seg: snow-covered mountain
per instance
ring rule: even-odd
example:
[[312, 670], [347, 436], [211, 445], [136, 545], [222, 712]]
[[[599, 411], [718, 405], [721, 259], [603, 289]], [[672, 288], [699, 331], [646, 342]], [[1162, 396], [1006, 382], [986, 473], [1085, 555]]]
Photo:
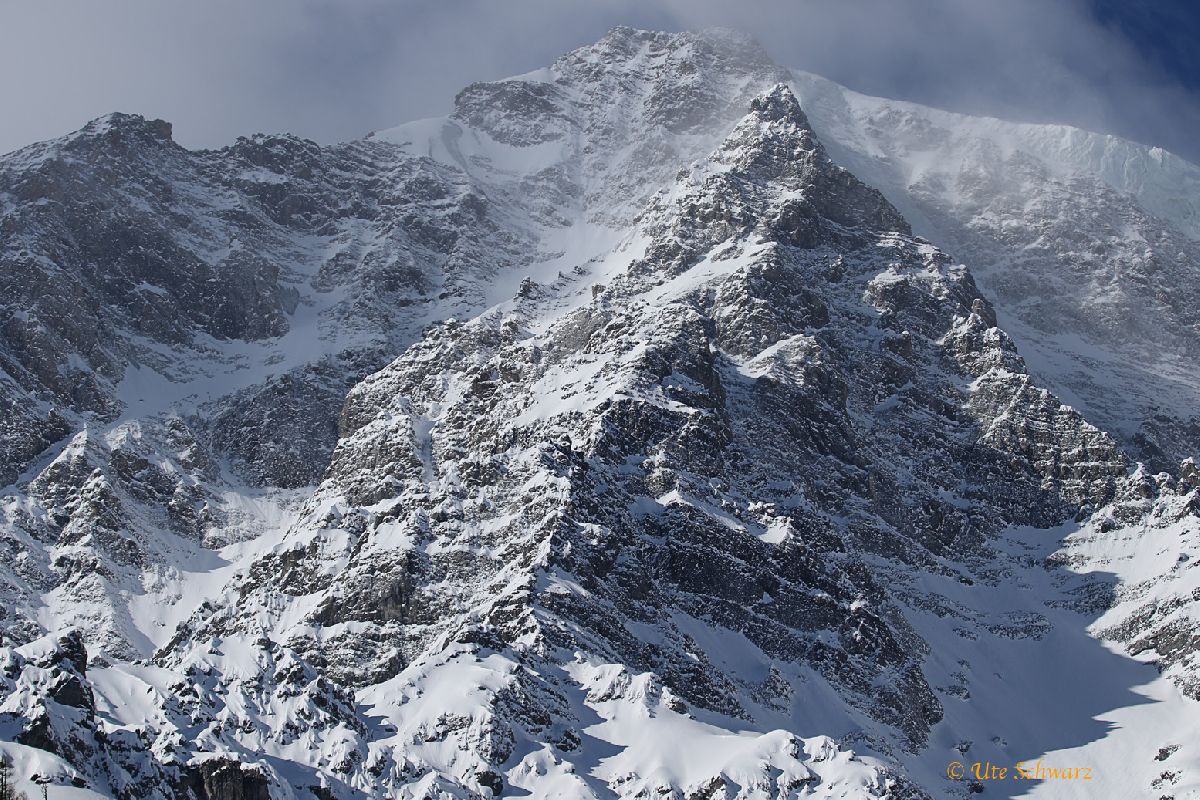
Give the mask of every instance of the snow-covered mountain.
[[1196, 266], [1200, 261], [1200, 168], [1162, 150], [1064, 126], [1019, 124], [961, 116], [901, 102], [864, 97], [811, 74], [795, 73], [796, 90], [816, 129], [836, 159], [887, 195], [920, 232], [964, 259], [998, 309], [1002, 326], [1015, 336], [1039, 380], [1121, 441], [1129, 453], [1156, 471], [1173, 469], [1183, 458], [1200, 456], [1200, 316]]
[[[1200, 797], [1200, 572], [1197, 390], [1200, 169], [1159, 150], [1072, 129], [976, 119], [862, 95], [781, 66], [738, 33], [661, 34], [622, 28], [532, 74], [463, 89], [452, 113], [326, 148], [291, 136], [255, 136], [214, 152], [175, 146], [167, 123], [114, 113], [69, 136], [0, 157], [1, 546], [0, 751], [13, 756], [23, 788], [48, 779], [56, 796], [133, 798], [576, 797]], [[1036, 762], [1091, 771], [1092, 781], [947, 780], [951, 764]]]

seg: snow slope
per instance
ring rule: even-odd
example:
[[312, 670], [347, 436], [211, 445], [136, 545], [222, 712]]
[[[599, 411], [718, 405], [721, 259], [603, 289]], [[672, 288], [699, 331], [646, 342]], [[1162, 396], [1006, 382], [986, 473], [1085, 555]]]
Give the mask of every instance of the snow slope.
[[[35, 773], [65, 796], [134, 798], [581, 797], [1068, 797], [1197, 796], [1197, 470], [1197, 365], [1198, 169], [1164, 152], [1077, 130], [980, 120], [862, 95], [778, 65], [738, 33], [664, 34], [621, 28], [538, 72], [463, 89], [452, 113], [328, 148], [288, 136], [255, 136], [218, 151], [191, 153], [171, 143], [169, 124], [118, 114], [0, 161], [4, 319], [0, 332], [3, 470], [0, 742], [32, 795]], [[1090, 768], [1091, 783], [948, 781], [949, 762]]]
[[1131, 454], [1158, 469], [1174, 469], [1183, 458], [1200, 455], [1200, 387], [1196, 265], [1200, 260], [1200, 168], [1164, 150], [1065, 126], [1016, 123], [961, 115], [903, 102], [865, 96], [808, 73], [794, 72], [794, 86], [814, 125], [835, 158], [888, 196], [921, 233], [967, 262], [996, 305], [1005, 328], [1014, 335], [1039, 379], [1086, 414], [1090, 420], [1122, 438]]

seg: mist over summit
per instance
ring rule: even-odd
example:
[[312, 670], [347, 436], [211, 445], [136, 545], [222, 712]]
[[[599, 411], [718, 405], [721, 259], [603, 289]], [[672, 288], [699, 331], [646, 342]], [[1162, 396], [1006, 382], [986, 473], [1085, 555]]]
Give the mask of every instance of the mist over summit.
[[[1123, 797], [1196, 793], [1198, 525], [1200, 169], [1165, 150], [1065, 126], [998, 121], [862, 94], [778, 63], [749, 36], [725, 29], [671, 34], [623, 26], [529, 74], [463, 87], [449, 112], [329, 146], [290, 134], [256, 134], [207, 151], [179, 146], [170, 123], [119, 112], [0, 158], [0, 547], [0, 750], [14, 760], [18, 789], [126, 800], [411, 797], [941, 798], [970, 796]], [[985, 781], [949, 767], [1038, 761], [1095, 775], [1091, 783]]]

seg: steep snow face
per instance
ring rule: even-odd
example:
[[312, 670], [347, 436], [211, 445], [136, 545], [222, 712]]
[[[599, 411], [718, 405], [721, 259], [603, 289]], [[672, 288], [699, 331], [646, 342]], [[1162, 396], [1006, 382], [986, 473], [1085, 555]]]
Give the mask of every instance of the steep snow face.
[[[967, 272], [918, 239], [884, 198], [829, 162], [790, 91], [782, 86], [758, 98], [725, 140], [649, 204], [597, 286], [527, 284], [521, 295], [468, 323], [445, 323], [350, 393], [330, 473], [301, 519], [271, 553], [234, 580], [229, 601], [200, 610], [158, 659], [176, 672], [213, 664], [223, 692], [238, 691], [247, 671], [237, 654], [264, 648], [353, 687], [379, 729], [359, 738], [339, 775], [349, 790], [489, 793], [506, 786], [583, 797], [683, 791], [754, 797], [919, 794], [954, 757], [1015, 760], [1079, 742], [1077, 722], [1053, 734], [1016, 721], [1063, 688], [1069, 672], [1090, 659], [1112, 673], [1103, 683], [1115, 698], [1126, 680], [1152, 680], [1140, 665], [1107, 666], [1079, 611], [1049, 609], [1092, 585], [1064, 572], [1010, 566], [1011, 547], [1051, 553], [1056, 537], [1030, 544], [1008, 528], [1069, 522], [1081, 508], [1105, 505], [1130, 478], [1115, 443], [1032, 383]], [[997, 718], [963, 701], [974, 691], [999, 703], [1005, 682], [989, 677], [999, 658], [1012, 679], [1049, 684]], [[275, 748], [255, 732], [230, 733], [212, 717], [199, 740], [208, 748]], [[873, 753], [866, 762], [836, 747], [820, 760], [806, 739], [824, 732]], [[281, 688], [270, 687], [243, 713], [266, 720]], [[1033, 657], [1038, 643], [1073, 656], [1050, 669]], [[1107, 709], [1076, 694], [1067, 705], [1084, 718]]]
[[223, 563], [209, 548], [270, 533], [297, 489], [318, 482], [337, 438], [337, 414], [348, 388], [410, 343], [429, 320], [485, 307], [483, 286], [527, 248], [528, 228], [498, 220], [463, 174], [374, 142], [323, 149], [293, 137], [254, 137], [220, 151], [189, 153], [169, 140], [169, 125], [113, 114], [66, 138], [19, 151], [0, 162], [0, 192], [6, 200], [0, 256], [6, 315], [0, 337], [1, 389], [12, 412], [0, 433], [0, 483], [17, 482], [0, 496], [0, 521], [15, 554], [0, 567], [0, 585], [11, 635], [22, 641], [73, 623], [87, 632], [92, 648], [127, 659], [153, 653], [162, 618], [135, 619], [130, 603], [148, 609], [183, 599], [159, 591], [176, 583], [176, 573]]
[[1197, 271], [1200, 260], [1200, 168], [1160, 149], [1063, 126], [1022, 124], [963, 116], [907, 103], [863, 96], [811, 74], [795, 73], [795, 86], [819, 134], [829, 142], [834, 158], [880, 189], [906, 214], [918, 231], [967, 261], [997, 307], [1003, 325], [1015, 336], [1038, 378], [1127, 445], [1129, 452], [1157, 469], [1176, 470], [1181, 459], [1200, 454], [1200, 328]]
[[523, 277], [550, 284], [564, 271], [603, 257], [624, 237], [649, 198], [673, 180], [676, 171], [710, 151], [744, 113], [755, 93], [789, 77], [755, 43], [734, 32], [703, 34], [667, 34], [619, 28], [596, 44], [565, 55], [549, 68], [505, 81], [474, 84], [460, 92], [449, 117], [419, 121], [370, 135], [370, 140], [396, 143], [406, 152], [455, 167], [489, 188], [487, 194], [513, 213], [540, 225], [541, 250], [532, 252], [522, 270], [496, 282], [491, 297], [495, 303], [511, 298]]
[[17, 626], [28, 638], [60, 624], [79, 624], [101, 646], [125, 657], [149, 654], [144, 624], [130, 619], [125, 601], [167, 581], [181, 552], [229, 541], [232, 532], [270, 533], [274, 521], [244, 519], [264, 489], [295, 489], [319, 481], [337, 437], [337, 413], [348, 388], [405, 348], [431, 320], [467, 317], [518, 292], [524, 280], [579, 282], [584, 266], [609, 252], [649, 196], [672, 178], [677, 167], [710, 147], [748, 105], [751, 88], [787, 76], [739, 36], [674, 36], [621, 29], [597, 45], [566, 56], [553, 68], [562, 86], [534, 103], [541, 79], [477, 85], [463, 92], [454, 115], [420, 145], [392, 146], [404, 131], [328, 149], [288, 136], [256, 136], [219, 151], [190, 153], [171, 142], [169, 124], [115, 113], [74, 134], [9, 155], [0, 166], [0, 193], [5, 211], [4, 277], [9, 314], [0, 337], [5, 368], [0, 385], [13, 415], [0, 434], [0, 482], [27, 485], [0, 504], [0, 522], [21, 541], [18, 569], [1, 568]]
[[[1022, 155], [1038, 160], [1051, 176], [1062, 180], [1084, 175], [1118, 193], [1136, 199], [1146, 212], [1168, 223], [1191, 238], [1200, 238], [1200, 167], [1158, 147], [1147, 146], [1116, 137], [1062, 125], [1019, 123], [947, 112], [913, 103], [863, 95], [805, 71], [791, 72], [801, 101], [815, 126], [826, 132], [834, 150], [868, 154], [904, 172], [909, 184], [916, 185], [926, 177], [948, 177], [973, 157], [971, 152], [990, 149], [1002, 162]], [[944, 185], [948, 197], [954, 194], [954, 182]]]
[[[733, 436], [736, 413], [723, 408], [722, 370], [733, 388], [746, 384], [737, 368], [694, 340], [716, 311], [692, 308], [698, 294], [750, 269], [785, 282], [790, 271], [773, 245], [780, 235], [804, 250], [854, 248], [877, 262], [876, 239], [904, 223], [879, 196], [827, 162], [790, 93], [783, 89], [759, 100], [728, 142], [648, 211], [625, 266], [577, 310], [576, 287], [538, 287], [472, 323], [443, 325], [350, 395], [331, 472], [305, 517], [271, 554], [236, 582], [239, 604], [202, 610], [159, 658], [177, 670], [194, 663], [199, 641], [267, 641], [361, 689], [398, 732], [373, 746], [344, 776], [352, 786], [399, 792], [414, 775], [431, 771], [461, 791], [482, 792], [497, 781], [549, 792], [538, 771], [590, 775], [575, 788], [591, 797], [591, 783], [630, 797], [646, 787], [698, 789], [737, 780], [746, 796], [777, 796], [809, 785], [823, 794], [840, 791], [844, 773], [805, 766], [805, 746], [786, 730], [755, 729], [744, 688], [762, 683], [760, 656], [741, 669], [717, 666], [700, 619], [719, 617], [737, 631], [751, 621], [741, 604], [763, 602], [762, 628], [740, 633], [824, 685], [835, 684], [868, 716], [898, 715], [897, 739], [916, 748], [938, 711], [928, 687], [883, 622], [865, 613], [857, 628], [888, 644], [884, 653], [846, 643], [836, 607], [852, 604], [854, 578], [833, 565], [809, 574], [807, 548], [796, 541], [777, 555], [745, 528], [747, 509], [723, 513], [714, 465], [741, 452], [700, 451], [712, 437]], [[449, 643], [476, 644], [492, 664], [476, 671], [480, 697], [395, 704], [394, 696], [422, 697], [426, 684], [438, 684], [462, 657], [444, 654]], [[670, 770], [647, 765], [629, 726], [649, 714], [689, 740]], [[682, 757], [687, 749], [735, 741], [738, 717], [752, 726], [727, 772]], [[626, 580], [664, 559], [663, 587], [632, 595]], [[689, 553], [713, 524], [733, 536], [728, 553]], [[830, 607], [795, 630], [790, 610], [811, 595]], [[708, 579], [724, 561], [745, 584], [729, 597]], [[611, 768], [584, 769], [599, 753], [597, 739], [627, 751]], [[774, 483], [787, 508], [776, 522], [787, 528], [796, 489], [760, 474], [751, 483]], [[864, 797], [900, 780], [867, 769], [858, 783]], [[769, 602], [753, 567], [796, 574], [765, 583], [780, 599]], [[416, 737], [446, 745], [401, 748], [424, 715]], [[731, 217], [722, 200], [737, 193], [745, 205]], [[690, 220], [699, 204], [714, 214], [711, 224]], [[611, 724], [584, 730], [595, 713], [613, 717]], [[609, 687], [593, 687], [589, 669], [601, 669]], [[708, 264], [711, 250], [724, 250], [727, 264]], [[542, 381], [559, 382], [559, 399], [547, 395]], [[826, 314], [815, 294], [807, 299], [814, 315]], [[619, 616], [603, 625], [598, 612], [607, 607]], [[670, 435], [675, 418], [685, 425], [682, 439]], [[539, 754], [500, 770], [524, 751]], [[746, 334], [735, 326], [726, 335], [732, 343]], [[742, 294], [734, 285], [727, 302], [735, 306]], [[828, 756], [850, 764], [850, 753]]]
[[[736, 33], [668, 34], [618, 28], [598, 43], [565, 55], [547, 69], [505, 81], [475, 84], [460, 92], [449, 118], [422, 121], [375, 134], [370, 138], [396, 142], [415, 155], [427, 155], [488, 179], [537, 180], [561, 175], [574, 185], [591, 218], [626, 226], [651, 194], [670, 180], [676, 170], [715, 147], [760, 90], [787, 79], [788, 73], [773, 63], [755, 43]], [[547, 206], [563, 214], [563, 203]]]
[[[1189, 727], [1196, 711], [1196, 468], [1170, 461], [1191, 448], [1187, 310], [1161, 289], [1194, 271], [1195, 170], [1164, 153], [1073, 130], [986, 123], [865, 97], [781, 68], [737, 33], [665, 34], [621, 29], [533, 74], [465, 88], [451, 113], [326, 149], [293, 137], [256, 136], [219, 151], [191, 153], [173, 145], [168, 125], [118, 114], [0, 161], [0, 264], [14, 293], [0, 337], [0, 388], [13, 411], [0, 433], [3, 628], [0, 748], [16, 757], [27, 792], [35, 771], [65, 793], [125, 798], [580, 797], [959, 797], [1029, 788], [947, 782], [948, 762], [1054, 760], [1095, 770], [1103, 783], [1033, 792], [1191, 792], [1200, 770]], [[1176, 404], [1140, 430], [1138, 390]], [[1147, 383], [1152, 356], [1175, 363], [1174, 388]], [[909, 225], [983, 266], [984, 284]], [[1174, 467], [1153, 477], [1121, 448]], [[1043, 387], [1047, 372], [1082, 415]], [[1130, 317], [1142, 301], [1157, 328]]]

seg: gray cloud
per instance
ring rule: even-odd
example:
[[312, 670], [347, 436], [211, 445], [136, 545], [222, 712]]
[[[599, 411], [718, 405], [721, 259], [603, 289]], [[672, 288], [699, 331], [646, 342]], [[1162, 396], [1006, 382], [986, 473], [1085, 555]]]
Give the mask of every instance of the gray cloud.
[[[778, 58], [868, 93], [908, 99], [961, 111], [1032, 121], [1057, 121], [1120, 134], [1167, 147], [1195, 158], [1200, 152], [1193, 133], [1200, 129], [1200, 98], [1168, 78], [1119, 33], [1100, 24], [1083, 0], [906, 0], [888, 3], [871, 0], [810, 0], [800, 3], [774, 0], [747, 4], [742, 20]], [[707, 0], [668, 0], [691, 25], [732, 24], [729, 4]]]
[[179, 142], [191, 147], [220, 146], [238, 135], [261, 131], [290, 131], [322, 141], [344, 140], [413, 118], [446, 113], [457, 90], [475, 80], [495, 79], [546, 65], [565, 50], [597, 39], [615, 24], [671, 29], [726, 25], [754, 33], [781, 63], [814, 71], [866, 92], [901, 97], [954, 109], [1029, 120], [1066, 122], [1148, 141], [1200, 160], [1193, 132], [1200, 129], [1198, 97], [1168, 79], [1120, 35], [1097, 22], [1082, 0], [769, 0], [601, 0], [587, 4], [546, 0], [277, 0], [181, 2], [174, 0], [0, 0], [0, 152], [64, 133], [109, 110], [124, 110], [172, 120]]

